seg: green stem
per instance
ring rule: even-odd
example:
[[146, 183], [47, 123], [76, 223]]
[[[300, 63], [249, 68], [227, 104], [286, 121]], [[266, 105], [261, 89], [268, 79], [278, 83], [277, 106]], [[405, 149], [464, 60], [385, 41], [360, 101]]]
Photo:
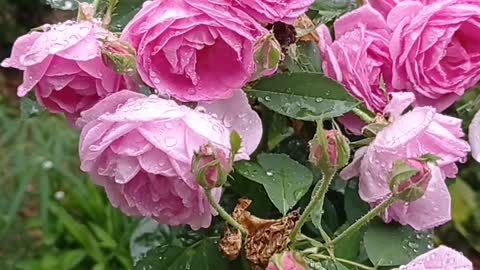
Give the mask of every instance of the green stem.
[[94, 13], [95, 15], [98, 11], [99, 5], [101, 1], [102, 0], [94, 0], [92, 4], [94, 9]]
[[[337, 170], [325, 170], [322, 180], [316, 185], [320, 185], [316, 192], [307, 206], [304, 211], [295, 227], [292, 232], [290, 236], [290, 241], [294, 241], [301, 230], [303, 226], [307, 221], [313, 211], [317, 206], [323, 210], [323, 205], [326, 193], [331, 182]], [[320, 220], [319, 223], [322, 221]], [[321, 219], [321, 215], [320, 218]]]
[[[368, 270], [376, 270], [376, 268], [367, 266], [359, 263], [344, 259], [338, 258], [336, 258], [337, 261], [342, 263], [351, 265], [357, 267], [361, 269]], [[330, 256], [319, 254], [311, 254], [313, 255], [309, 255], [309, 257], [321, 259], [325, 260], [332, 259]]]
[[361, 119], [367, 123], [372, 123], [374, 122], [374, 118], [369, 115], [365, 112], [357, 108], [353, 108], [352, 111], [355, 114]]
[[368, 223], [374, 218], [384, 211], [395, 202], [396, 202], [397, 199], [394, 195], [369, 211], [368, 213], [358, 220], [339, 235], [335, 238], [333, 239], [331, 243], [333, 246], [342, 240], [349, 237], [350, 236], [355, 232]]
[[205, 192], [208, 200], [210, 204], [219, 214], [227, 223], [240, 231], [243, 235], [247, 235], [248, 234], [247, 230], [230, 216], [219, 204], [214, 198], [212, 194], [210, 189], [205, 189]]

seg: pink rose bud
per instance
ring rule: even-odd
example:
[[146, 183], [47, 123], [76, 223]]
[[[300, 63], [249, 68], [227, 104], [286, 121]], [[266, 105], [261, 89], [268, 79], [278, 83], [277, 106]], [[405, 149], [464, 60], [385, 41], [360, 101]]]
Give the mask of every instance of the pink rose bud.
[[254, 49], [254, 56], [257, 70], [252, 80], [255, 80], [265, 76], [269, 76], [273, 74], [277, 71], [279, 64], [283, 57], [281, 46], [272, 34], [267, 34], [256, 42]]
[[112, 40], [107, 38], [103, 43], [102, 52], [102, 59], [105, 64], [110, 67], [114, 70], [119, 74], [133, 74], [136, 69], [136, 62], [135, 51], [128, 43], [121, 41], [117, 39]]
[[411, 202], [417, 200], [423, 196], [432, 177], [432, 174], [427, 162], [415, 159], [408, 159], [404, 160], [398, 160], [394, 162], [394, 166], [390, 182], [390, 188], [393, 194], [394, 195], [407, 202]]
[[295, 254], [291, 252], [286, 252], [282, 254], [277, 254], [272, 257], [270, 262], [267, 267], [266, 270], [304, 270], [306, 269], [305, 264], [301, 258]]
[[224, 151], [220, 149], [209, 143], [201, 146], [199, 151], [195, 153], [193, 158], [192, 165], [192, 171], [198, 183], [203, 187], [207, 189], [215, 188], [220, 187], [227, 181], [228, 174], [232, 171], [233, 167], [231, 159], [226, 155]]
[[[350, 155], [349, 140], [337, 130], [329, 130], [325, 131], [321, 130], [318, 131], [313, 140], [309, 141], [310, 149], [309, 161], [316, 166], [318, 166], [321, 168], [332, 168], [330, 167], [342, 168], [347, 165]], [[324, 154], [326, 154], [326, 159]]]

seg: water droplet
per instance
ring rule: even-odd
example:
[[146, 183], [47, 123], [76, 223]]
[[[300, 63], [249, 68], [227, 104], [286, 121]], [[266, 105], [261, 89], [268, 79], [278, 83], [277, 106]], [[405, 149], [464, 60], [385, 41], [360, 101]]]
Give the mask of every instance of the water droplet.
[[266, 171], [266, 175], [270, 177], [271, 177], [275, 174], [271, 171]]
[[172, 147], [176, 145], [177, 143], [177, 139], [173, 137], [165, 137], [165, 143], [167, 147]]

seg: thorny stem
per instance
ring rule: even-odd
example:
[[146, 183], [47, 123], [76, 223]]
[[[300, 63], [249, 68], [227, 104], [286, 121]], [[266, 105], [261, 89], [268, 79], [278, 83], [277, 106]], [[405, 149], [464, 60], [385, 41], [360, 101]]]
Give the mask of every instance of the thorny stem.
[[369, 211], [368, 213], [358, 220], [339, 235], [331, 241], [331, 245], [333, 246], [337, 243], [346, 238], [347, 238], [364, 226], [394, 203], [398, 199], [394, 195]]
[[[298, 222], [292, 232], [290, 236], [290, 241], [294, 241], [300, 232], [302, 227], [308, 220], [313, 211], [317, 206], [319, 209], [323, 209], [323, 205], [326, 193], [331, 182], [337, 170], [325, 170], [322, 180], [316, 185], [320, 185], [316, 192], [302, 214]], [[321, 215], [320, 218], [321, 220]]]
[[219, 214], [227, 223], [240, 231], [244, 236], [248, 234], [247, 230], [230, 216], [224, 209], [214, 198], [212, 194], [211, 189], [205, 189], [205, 192], [208, 200], [210, 204]]
[[[359, 263], [344, 259], [339, 258], [335, 258], [335, 260], [342, 263], [351, 265], [357, 267], [361, 269], [368, 270], [376, 270], [376, 268], [374, 267], [370, 267]], [[315, 258], [325, 260], [330, 259], [334, 259], [331, 257], [326, 255], [318, 254], [312, 254], [308, 257]]]
[[359, 118], [367, 123], [372, 123], [374, 122], [374, 118], [369, 115], [363, 111], [357, 108], [353, 108], [352, 111], [353, 113], [359, 117]]

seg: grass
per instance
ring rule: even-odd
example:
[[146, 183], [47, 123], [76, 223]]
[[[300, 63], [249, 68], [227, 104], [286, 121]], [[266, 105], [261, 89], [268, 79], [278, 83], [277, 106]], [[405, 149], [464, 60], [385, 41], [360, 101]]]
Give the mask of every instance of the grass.
[[2, 187], [0, 194], [0, 233], [3, 240], [0, 249], [0, 269], [96, 269], [130, 269], [132, 264], [128, 248], [130, 233], [136, 225], [136, 220], [125, 216], [110, 206], [102, 190], [93, 185], [85, 174], [79, 171], [79, 165], [77, 148], [78, 142], [78, 132], [69, 127], [63, 118], [45, 113], [32, 102], [27, 99], [21, 103], [22, 113], [14, 106], [8, 104], [7, 99], [0, 99], [0, 183]]

